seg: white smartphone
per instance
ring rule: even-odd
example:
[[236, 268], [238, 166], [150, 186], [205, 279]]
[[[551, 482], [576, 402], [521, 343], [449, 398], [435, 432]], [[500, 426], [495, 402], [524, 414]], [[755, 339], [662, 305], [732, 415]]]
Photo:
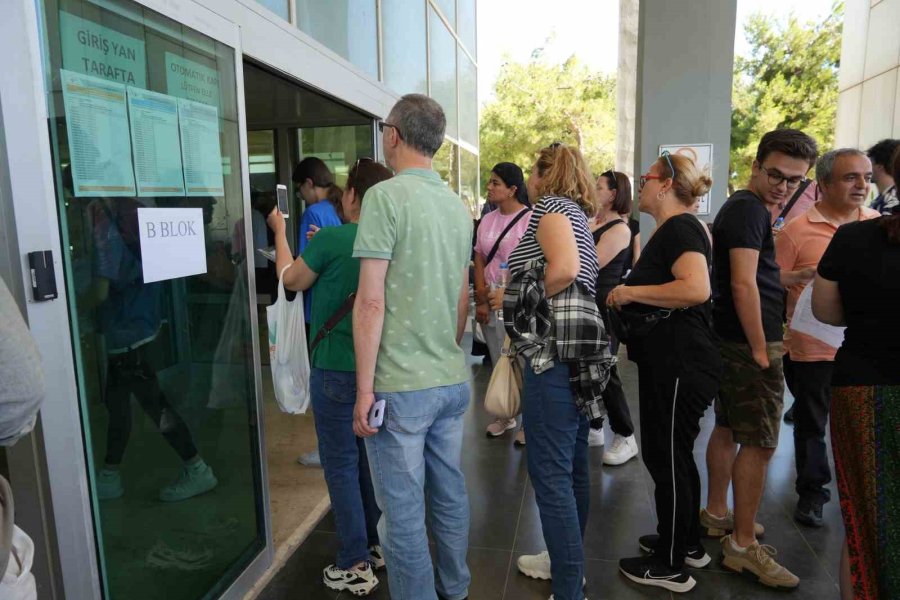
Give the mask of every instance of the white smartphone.
[[378, 429], [382, 426], [384, 418], [385, 403], [385, 399], [375, 400], [370, 410], [369, 417], [369, 426], [374, 429]]
[[276, 188], [277, 202], [278, 208], [284, 217], [285, 218], [289, 218], [288, 197], [287, 187], [282, 184], [277, 184]]

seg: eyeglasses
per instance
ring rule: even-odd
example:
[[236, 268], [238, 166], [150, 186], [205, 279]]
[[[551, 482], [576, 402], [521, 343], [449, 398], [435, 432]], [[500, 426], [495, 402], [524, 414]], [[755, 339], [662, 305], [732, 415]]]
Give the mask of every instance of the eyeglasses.
[[639, 189], [642, 189], [646, 185], [647, 181], [652, 180], [658, 180], [669, 179], [658, 175], [646, 174], [640, 176], [639, 181]]
[[393, 124], [389, 123], [385, 121], [380, 121], [378, 124], [379, 131], [383, 133], [385, 127], [393, 128], [396, 132], [399, 139], [404, 140], [403, 136], [399, 127]]
[[797, 189], [806, 179], [806, 177], [787, 177], [778, 171], [768, 169], [760, 165], [759, 167], [767, 176], [769, 184], [776, 188], [778, 186], [785, 181], [787, 189], [792, 190]]

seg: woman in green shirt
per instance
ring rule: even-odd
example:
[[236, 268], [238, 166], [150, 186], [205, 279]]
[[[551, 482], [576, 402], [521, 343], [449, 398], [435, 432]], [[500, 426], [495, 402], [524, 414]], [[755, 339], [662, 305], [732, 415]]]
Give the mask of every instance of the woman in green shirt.
[[[348, 312], [312, 350], [310, 387], [319, 449], [341, 546], [335, 563], [323, 569], [323, 582], [332, 590], [347, 590], [356, 595], [366, 595], [376, 588], [379, 582], [372, 569], [384, 567], [376, 526], [381, 514], [375, 500], [364, 442], [352, 432], [353, 414], [356, 398], [355, 363], [351, 318]], [[310, 335], [314, 340], [325, 324], [357, 290], [359, 275], [359, 260], [352, 256], [362, 201], [368, 188], [391, 177], [391, 171], [371, 159], [359, 159], [350, 171], [342, 201], [343, 213], [347, 222], [341, 226], [320, 229], [312, 238], [300, 257], [294, 260], [287, 242], [285, 220], [276, 207], [266, 220], [275, 233], [277, 273], [284, 270], [283, 281], [286, 289], [301, 291], [315, 286], [311, 310]]]

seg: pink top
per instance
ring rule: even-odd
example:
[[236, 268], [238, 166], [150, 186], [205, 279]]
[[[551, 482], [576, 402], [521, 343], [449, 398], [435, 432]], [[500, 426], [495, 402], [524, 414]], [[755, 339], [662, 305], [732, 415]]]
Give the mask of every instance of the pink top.
[[[477, 239], [475, 247], [476, 252], [486, 259], [499, 236], [516, 216], [518, 212], [507, 215], [501, 214], [500, 210], [494, 210], [483, 217], [477, 231]], [[501, 241], [498, 251], [490, 263], [485, 267], [485, 282], [489, 285], [492, 281], [497, 281], [500, 263], [506, 262], [509, 256], [518, 244], [527, 229], [530, 218], [530, 213], [522, 217]], [[521, 210], [525, 210], [524, 206]]]

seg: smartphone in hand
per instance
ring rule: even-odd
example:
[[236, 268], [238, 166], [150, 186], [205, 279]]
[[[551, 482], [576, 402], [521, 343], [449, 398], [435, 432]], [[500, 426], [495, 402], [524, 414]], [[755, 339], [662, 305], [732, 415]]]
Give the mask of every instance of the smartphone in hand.
[[380, 428], [383, 424], [385, 407], [385, 399], [379, 399], [374, 402], [370, 410], [369, 417], [369, 426], [374, 429]]
[[281, 183], [276, 186], [276, 192], [278, 209], [282, 214], [284, 218], [289, 218], [288, 198], [287, 187]]

